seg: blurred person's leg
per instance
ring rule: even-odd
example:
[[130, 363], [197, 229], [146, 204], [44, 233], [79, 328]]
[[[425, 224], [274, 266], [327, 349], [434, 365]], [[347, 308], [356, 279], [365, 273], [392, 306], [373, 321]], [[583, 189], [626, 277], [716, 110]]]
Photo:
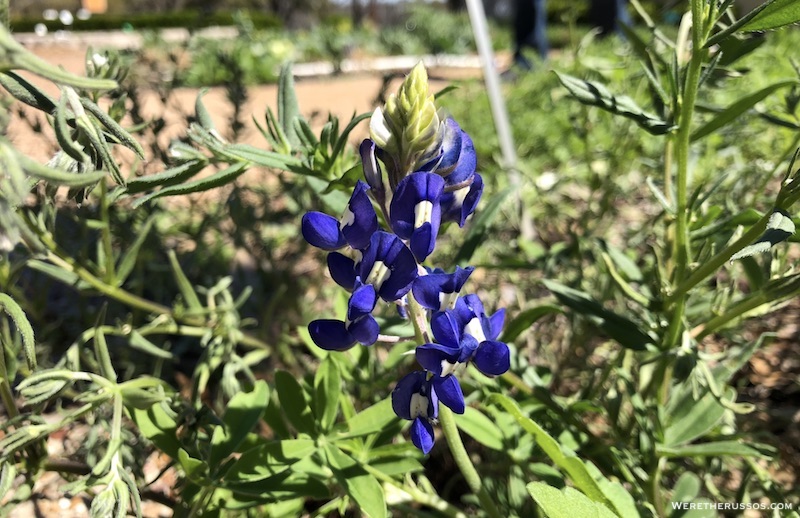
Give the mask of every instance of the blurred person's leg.
[[514, 64], [525, 70], [533, 68], [531, 62], [524, 56], [523, 52], [526, 47], [534, 49], [541, 58], [546, 59], [548, 48], [548, 44], [546, 32], [546, 0], [516, 0], [516, 6], [514, 24], [515, 45], [514, 50]]
[[619, 22], [627, 25], [631, 24], [630, 16], [627, 10], [627, 0], [592, 0], [590, 11], [590, 18], [593, 24], [600, 29], [600, 36], [606, 36], [619, 31]]

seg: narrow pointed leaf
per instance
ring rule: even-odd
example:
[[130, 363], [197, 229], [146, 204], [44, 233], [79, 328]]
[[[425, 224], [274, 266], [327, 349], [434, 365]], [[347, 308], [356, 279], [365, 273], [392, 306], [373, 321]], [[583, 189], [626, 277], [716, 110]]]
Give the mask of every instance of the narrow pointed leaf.
[[556, 72], [557, 77], [564, 87], [579, 101], [584, 104], [598, 107], [611, 113], [623, 116], [632, 120], [650, 133], [656, 135], [666, 134], [677, 127], [673, 124], [665, 121], [639, 107], [630, 97], [623, 95], [616, 95], [612, 93], [602, 84], [584, 80]]
[[5, 293], [0, 292], [0, 310], [9, 315], [22, 339], [24, 353], [27, 365], [31, 371], [35, 371], [37, 366], [34, 332], [32, 327], [25, 313], [19, 305], [10, 296]]
[[740, 29], [742, 31], [757, 31], [773, 29], [800, 22], [800, 4], [795, 0], [772, 0], [765, 3], [763, 8], [754, 16], [747, 21]]
[[144, 196], [134, 202], [133, 207], [136, 208], [151, 200], [163, 197], [188, 194], [205, 191], [228, 184], [232, 182], [245, 172], [248, 166], [247, 162], [241, 162], [232, 165], [210, 176], [178, 185], [174, 185]]
[[723, 110], [712, 119], [692, 133], [691, 140], [694, 141], [704, 137], [725, 126], [740, 116], [775, 91], [788, 86], [797, 85], [799, 81], [793, 80], [786, 80], [775, 83], [742, 98]]

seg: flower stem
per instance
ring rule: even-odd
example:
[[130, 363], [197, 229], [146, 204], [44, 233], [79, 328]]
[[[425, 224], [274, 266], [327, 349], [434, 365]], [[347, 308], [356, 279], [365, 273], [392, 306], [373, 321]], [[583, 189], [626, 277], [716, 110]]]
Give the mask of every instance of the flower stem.
[[492, 518], [501, 518], [504, 516], [497, 508], [494, 502], [481, 482], [481, 478], [474, 466], [466, 450], [456, 425], [455, 419], [451, 410], [444, 405], [440, 405], [439, 416], [441, 427], [449, 446], [453, 458], [471, 490], [478, 498], [484, 511]]

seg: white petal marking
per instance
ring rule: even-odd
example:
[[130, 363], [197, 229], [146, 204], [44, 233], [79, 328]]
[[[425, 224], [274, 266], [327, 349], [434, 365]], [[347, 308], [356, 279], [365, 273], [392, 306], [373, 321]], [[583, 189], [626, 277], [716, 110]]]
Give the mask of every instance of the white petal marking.
[[425, 222], [430, 223], [432, 218], [433, 204], [431, 201], [423, 200], [416, 204], [414, 210], [415, 218], [414, 227], [415, 229], [421, 227]]
[[472, 335], [479, 343], [486, 341], [486, 339], [480, 319], [477, 317], [473, 317], [465, 327], [465, 333]]

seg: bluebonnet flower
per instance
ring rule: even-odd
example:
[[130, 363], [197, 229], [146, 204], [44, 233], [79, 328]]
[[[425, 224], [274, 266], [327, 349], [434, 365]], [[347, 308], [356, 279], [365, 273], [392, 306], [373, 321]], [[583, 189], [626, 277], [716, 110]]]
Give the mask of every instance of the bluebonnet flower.
[[350, 348], [357, 342], [366, 345], [374, 345], [379, 335], [379, 325], [371, 314], [377, 303], [378, 297], [388, 302], [395, 302], [407, 294], [417, 276], [417, 264], [411, 252], [397, 236], [383, 231], [376, 231], [371, 237], [368, 245], [362, 252], [362, 259], [349, 271], [350, 264], [347, 258], [341, 254], [328, 256], [332, 275], [344, 287], [353, 286], [353, 291], [348, 302], [347, 321], [327, 319], [315, 320], [309, 326], [311, 337], [315, 344], [326, 350], [344, 350]]
[[367, 246], [372, 235], [378, 228], [377, 216], [367, 194], [368, 186], [359, 180], [340, 220], [324, 213], [313, 211], [307, 213], [303, 216], [301, 226], [303, 237], [312, 245], [327, 251], [338, 250], [348, 245], [354, 249], [361, 249]]
[[411, 250], [418, 261], [423, 262], [433, 251], [435, 246], [440, 224], [441, 216], [440, 199], [444, 188], [445, 182], [443, 178], [437, 174], [422, 172], [418, 172], [406, 176], [399, 184], [391, 202], [390, 215], [392, 229], [400, 238], [409, 240]]
[[457, 266], [454, 273], [449, 274], [438, 268], [434, 269], [425, 275], [420, 275], [412, 286], [412, 292], [415, 298], [424, 308], [434, 311], [441, 311], [454, 308], [459, 293], [473, 271], [474, 267], [461, 268]]
[[438, 402], [443, 403], [457, 413], [462, 414], [465, 408], [463, 395], [459, 384], [453, 376], [443, 377], [433, 377], [423, 371], [414, 371], [402, 378], [397, 384], [392, 394], [392, 404], [394, 412], [401, 418], [412, 421], [411, 436], [413, 444], [426, 454], [430, 452], [434, 443], [434, 432], [431, 423], [438, 419]]
[[[318, 212], [309, 212], [302, 219], [302, 234], [309, 243], [328, 252], [327, 265], [334, 281], [350, 292], [345, 319], [318, 319], [309, 324], [310, 337], [321, 349], [343, 351], [359, 343], [368, 347], [381, 339], [379, 324], [374, 315], [379, 300], [395, 305], [402, 318], [411, 317], [418, 335], [427, 338], [428, 318], [433, 341], [416, 346], [415, 357], [424, 370], [403, 376], [392, 393], [392, 407], [398, 416], [411, 421], [411, 441], [427, 455], [435, 443], [433, 425], [438, 419], [440, 402], [459, 415], [465, 411], [465, 400], [457, 376], [470, 361], [481, 372], [492, 377], [506, 372], [510, 363], [508, 346], [498, 339], [505, 318], [504, 309], [487, 316], [477, 295], [458, 296], [474, 269], [456, 267], [452, 273], [421, 266], [435, 250], [441, 224], [454, 221], [462, 228], [480, 200], [484, 181], [476, 171], [477, 160], [472, 138], [451, 118], [441, 116], [430, 93], [424, 68], [420, 64], [409, 74], [396, 96], [391, 96], [383, 108], [374, 110], [370, 123], [370, 136], [359, 147], [365, 181], [358, 181], [341, 219]], [[388, 229], [380, 229], [376, 209], [380, 210]]]
[[454, 309], [449, 309], [435, 313], [431, 319], [431, 327], [435, 342], [423, 344], [416, 348], [416, 359], [422, 367], [438, 376], [447, 376], [458, 371], [471, 361], [479, 371], [488, 376], [497, 376], [507, 371], [510, 366], [510, 353], [507, 345], [497, 339], [502, 328], [504, 317], [504, 310], [499, 311], [490, 317], [485, 314], [480, 300], [473, 294], [458, 299]]

